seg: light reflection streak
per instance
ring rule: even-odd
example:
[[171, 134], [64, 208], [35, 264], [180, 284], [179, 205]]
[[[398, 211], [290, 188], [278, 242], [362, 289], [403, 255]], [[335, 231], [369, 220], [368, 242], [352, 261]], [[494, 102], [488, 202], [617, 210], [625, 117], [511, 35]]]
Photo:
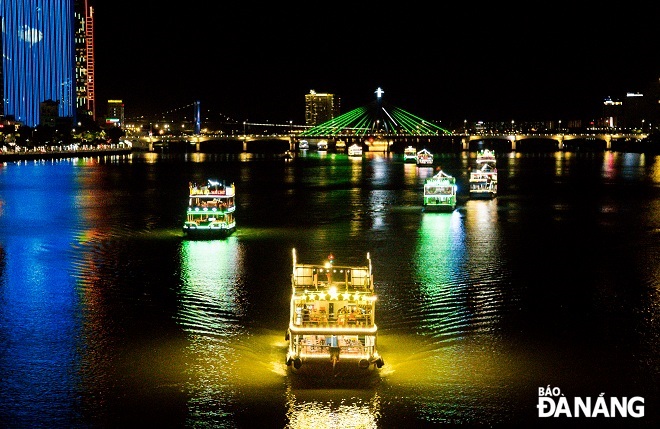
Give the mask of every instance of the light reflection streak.
[[[0, 203], [2, 210], [0, 217], [0, 314], [2, 318], [0, 333], [0, 364], [3, 370], [1, 383], [4, 400], [0, 401], [4, 423], [10, 422], [17, 427], [34, 427], [46, 421], [56, 426], [72, 414], [78, 404], [76, 390], [80, 382], [81, 352], [85, 345], [81, 341], [83, 319], [78, 315], [82, 304], [76, 281], [77, 268], [69, 253], [75, 242], [74, 228], [84, 221], [70, 190], [76, 187], [75, 181], [85, 172], [70, 163], [24, 163], [10, 166], [11, 172], [5, 170], [0, 184]], [[60, 219], [69, 220], [68, 228], [63, 228]], [[35, 213], [43, 213], [48, 215], [35, 218]]]
[[415, 258], [417, 265], [416, 269], [420, 284], [422, 315], [421, 325], [435, 335], [446, 335], [452, 332], [457, 333], [462, 331], [461, 326], [467, 324], [464, 305], [460, 296], [463, 292], [462, 278], [464, 270], [465, 248], [463, 227], [461, 217], [458, 211], [450, 213], [424, 213], [421, 224], [418, 249]]
[[295, 392], [289, 387], [286, 392], [287, 404], [287, 415], [288, 423], [285, 428], [290, 429], [358, 428], [362, 429], [377, 428], [381, 412], [380, 396], [376, 393], [370, 393], [369, 397], [353, 397], [346, 399], [340, 395], [343, 391], [333, 395], [333, 391], [323, 392], [314, 391], [314, 399], [302, 399], [302, 396], [307, 396], [304, 391]]
[[221, 240], [183, 240], [181, 247], [181, 289], [179, 293], [179, 308], [177, 320], [188, 334], [189, 344], [186, 349], [184, 357], [189, 377], [186, 387], [190, 396], [188, 404], [191, 421], [202, 421], [215, 422], [219, 415], [230, 414], [229, 409], [236, 391], [231, 387], [236, 376], [236, 367], [241, 358], [240, 351], [236, 349], [238, 340], [243, 333], [239, 318], [246, 312], [242, 302], [242, 293], [239, 288], [242, 263], [239, 243], [235, 236]]
[[[386, 223], [385, 219], [386, 213], [385, 208], [389, 201], [390, 192], [379, 190], [372, 190], [369, 196], [369, 212], [372, 217], [372, 226], [374, 230], [384, 229]], [[369, 181], [376, 186], [383, 185], [389, 176], [388, 165], [384, 162], [383, 158], [374, 158], [372, 166], [372, 175]]]

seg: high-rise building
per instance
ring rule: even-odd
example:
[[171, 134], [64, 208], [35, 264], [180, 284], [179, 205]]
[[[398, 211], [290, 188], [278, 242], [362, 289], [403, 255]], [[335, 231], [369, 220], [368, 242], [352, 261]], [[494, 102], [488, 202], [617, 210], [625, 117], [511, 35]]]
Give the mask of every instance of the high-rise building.
[[600, 126], [608, 128], [615, 128], [620, 127], [623, 120], [623, 103], [618, 100], [613, 100], [609, 97], [604, 100], [603, 105], [603, 111], [602, 122]]
[[13, 116], [16, 121], [31, 127], [40, 124], [40, 106], [43, 101], [50, 100], [58, 102], [59, 116], [75, 119], [76, 93], [74, 39], [74, 0], [22, 0], [18, 1], [0, 0], [0, 14], [3, 20], [2, 28], [3, 108], [5, 116]]
[[96, 120], [96, 107], [94, 81], [94, 12], [92, 7], [88, 5], [88, 0], [75, 0], [75, 70], [76, 92], [76, 107], [77, 111], [90, 116], [92, 120]]
[[107, 104], [107, 108], [106, 125], [113, 125], [119, 127], [124, 127], [124, 105], [122, 100], [108, 100]]
[[334, 94], [321, 93], [317, 93], [313, 90], [310, 90], [310, 93], [305, 95], [305, 125], [310, 126], [315, 126], [333, 119], [339, 115], [339, 101], [335, 98]]

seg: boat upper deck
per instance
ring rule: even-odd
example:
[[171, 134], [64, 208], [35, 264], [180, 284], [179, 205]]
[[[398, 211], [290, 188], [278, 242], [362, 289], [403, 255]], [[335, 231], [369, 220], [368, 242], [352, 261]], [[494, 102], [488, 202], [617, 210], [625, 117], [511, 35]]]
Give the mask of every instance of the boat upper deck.
[[372, 276], [371, 271], [369, 266], [358, 267], [352, 266], [340, 266], [317, 264], [295, 264], [292, 275], [292, 286], [294, 294], [304, 293], [306, 291], [328, 291], [331, 287], [339, 293], [369, 293], [373, 292]]
[[234, 184], [229, 185], [225, 185], [224, 182], [209, 180], [206, 185], [201, 186], [190, 182], [189, 185], [189, 194], [191, 197], [206, 198], [230, 197], [235, 195], [235, 188]]
[[333, 265], [331, 256], [326, 264], [303, 264], [295, 262], [295, 249], [292, 279], [291, 314], [291, 329], [297, 332], [304, 330], [308, 333], [319, 329], [326, 333], [338, 330], [346, 334], [353, 329], [355, 334], [359, 333], [372, 332], [376, 329], [374, 318], [376, 297], [374, 290], [370, 259], [367, 253], [368, 265], [360, 266]]

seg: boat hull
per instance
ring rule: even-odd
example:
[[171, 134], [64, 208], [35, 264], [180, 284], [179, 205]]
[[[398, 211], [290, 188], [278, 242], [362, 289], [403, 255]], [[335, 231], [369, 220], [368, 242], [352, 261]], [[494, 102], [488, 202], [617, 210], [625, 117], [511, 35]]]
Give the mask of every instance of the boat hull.
[[425, 212], [451, 212], [455, 210], [456, 206], [455, 204], [426, 204], [422, 207]]
[[470, 198], [473, 199], [491, 199], [495, 198], [496, 194], [495, 192], [489, 191], [472, 191], [470, 194]]
[[184, 236], [188, 238], [195, 239], [204, 239], [225, 238], [233, 234], [237, 228], [235, 224], [231, 226], [219, 228], [210, 228], [192, 227], [184, 226], [183, 231]]

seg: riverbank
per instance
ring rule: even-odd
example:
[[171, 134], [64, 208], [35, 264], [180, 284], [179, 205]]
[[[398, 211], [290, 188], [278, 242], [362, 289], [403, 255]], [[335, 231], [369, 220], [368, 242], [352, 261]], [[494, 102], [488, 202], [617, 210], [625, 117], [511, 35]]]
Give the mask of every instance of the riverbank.
[[124, 155], [133, 153], [133, 149], [129, 147], [123, 147], [119, 148], [115, 147], [113, 148], [106, 148], [74, 150], [40, 151], [12, 152], [4, 152], [0, 153], [0, 162], [9, 162], [25, 160], [43, 160], [69, 158], [80, 157], [90, 157], [102, 155]]

